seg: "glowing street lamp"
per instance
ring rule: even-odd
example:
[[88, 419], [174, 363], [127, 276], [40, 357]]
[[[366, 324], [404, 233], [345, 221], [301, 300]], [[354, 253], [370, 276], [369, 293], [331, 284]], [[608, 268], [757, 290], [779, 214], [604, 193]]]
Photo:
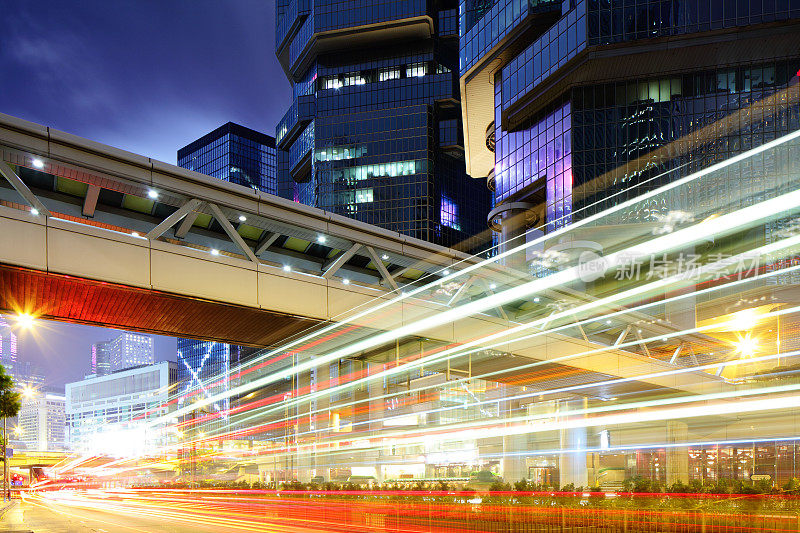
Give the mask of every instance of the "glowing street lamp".
[[26, 313], [19, 313], [16, 317], [17, 324], [24, 329], [31, 329], [34, 325], [34, 318], [32, 314]]
[[750, 357], [754, 356], [758, 349], [759, 345], [757, 339], [747, 334], [746, 336], [739, 339], [735, 344], [737, 349], [742, 355], [746, 357]]

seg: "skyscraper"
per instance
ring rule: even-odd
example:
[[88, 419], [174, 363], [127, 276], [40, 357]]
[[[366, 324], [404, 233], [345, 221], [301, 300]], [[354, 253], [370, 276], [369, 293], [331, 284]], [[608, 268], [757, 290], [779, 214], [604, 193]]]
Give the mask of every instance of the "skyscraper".
[[[178, 339], [177, 345], [179, 370], [182, 378], [181, 389], [177, 392], [182, 396], [195, 396], [200, 399], [231, 390], [237, 383], [231, 376], [231, 370], [237, 367], [242, 357], [247, 355], [248, 349], [239, 346], [207, 341], [200, 341], [189, 339]], [[208, 430], [218, 429], [225, 426], [231, 402], [229, 398], [225, 398], [208, 407], [213, 412], [222, 414], [221, 418], [215, 419], [210, 423], [203, 425]]]
[[108, 350], [108, 363], [110, 372], [114, 372], [130, 368], [154, 363], [154, 352], [153, 339], [148, 335], [128, 332], [124, 332], [112, 340], [107, 342], [104, 348]]
[[[535, 227], [552, 230], [800, 128], [797, 79], [800, 63], [797, 37], [800, 6], [797, 2], [699, 2], [692, 0], [622, 2], [615, 0], [536, 1], [532, 0], [460, 0], [460, 64], [462, 89], [465, 99], [464, 130], [468, 171], [474, 176], [485, 176], [496, 205], [488, 221], [505, 242]], [[651, 205], [625, 216], [627, 221], [651, 221], [673, 209], [691, 210], [691, 202], [703, 202], [706, 195], [724, 194], [739, 185], [785, 172], [766, 161], [765, 166], [725, 180], [678, 205]], [[527, 240], [538, 235], [529, 231]]]
[[111, 371], [111, 356], [112, 344], [110, 340], [93, 344], [91, 350], [91, 357], [90, 366], [91, 374], [98, 376], [108, 375]]
[[57, 451], [65, 449], [66, 440], [65, 435], [66, 424], [65, 411], [65, 395], [41, 391], [36, 391], [29, 395], [24, 395], [22, 399], [18, 423], [18, 428], [15, 433], [18, 441], [23, 442], [28, 450], [45, 451]]
[[[529, 243], [512, 267], [546, 277], [563, 266], [547, 257], [573, 252], [577, 262], [586, 250], [592, 258], [636, 241], [622, 228], [647, 227], [645, 237], [673, 231], [671, 220], [701, 221], [715, 217], [715, 205], [753, 205], [791, 182], [793, 156], [758, 155], [692, 182], [679, 194], [642, 195], [800, 129], [800, 47], [800, 2], [661, 0], [460, 0], [460, 72], [464, 106], [464, 135], [468, 171], [475, 177], [484, 176], [494, 195], [494, 207], [487, 220], [507, 250]], [[703, 307], [725, 309], [725, 297], [689, 298], [644, 312], [649, 317], [636, 324], [656, 324], [681, 333], [681, 343], [701, 323]], [[514, 453], [505, 458], [504, 476], [519, 477], [531, 465], [545, 465], [547, 476], [557, 476], [560, 484], [588, 485], [590, 466], [585, 454], [564, 454], [547, 461]], [[688, 448], [670, 450], [660, 460], [642, 449], [628, 455], [627, 462], [656, 468], [639, 470], [648, 478], [662, 482], [689, 481], [691, 456]], [[562, 239], [541, 237], [617, 205], [621, 209], [603, 218], [599, 229], [588, 224]], [[685, 441], [710, 432], [708, 426], [669, 420], [662, 430], [668, 435], [679, 427]], [[761, 243], [780, 238], [782, 220], [749, 229], [749, 237]], [[558, 436], [561, 450], [586, 447], [587, 431], [570, 429]], [[577, 293], [596, 297], [599, 285], [590, 278], [581, 280]], [[513, 450], [528, 450], [542, 445], [539, 439], [523, 437]], [[724, 246], [717, 240], [701, 250], [708, 257], [725, 253]], [[751, 312], [756, 299], [731, 289], [740, 298], [737, 304]], [[689, 242], [671, 251], [678, 256], [701, 253]], [[625, 329], [608, 331], [620, 339], [636, 328], [630, 322]], [[707, 285], [700, 283], [682, 288], [686, 296]], [[668, 301], [668, 295], [656, 289], [648, 297]], [[602, 458], [593, 467], [596, 473], [612, 462]], [[717, 448], [718, 457], [737, 452]], [[761, 298], [776, 300], [766, 287]], [[779, 345], [785, 346], [790, 335], [782, 336]], [[562, 305], [563, 301], [554, 300], [542, 305]], [[582, 329], [578, 338], [592, 339]]]
[[276, 174], [276, 155], [274, 138], [263, 133], [229, 122], [178, 150], [177, 162], [179, 166], [220, 179], [273, 194], [277, 193]]
[[464, 249], [474, 249], [483, 243], [473, 236], [485, 230], [484, 219], [490, 200], [484, 186], [465, 175], [457, 70], [457, 11], [455, 2], [414, 0], [361, 2], [325, 0], [304, 2], [276, 1], [276, 54], [293, 88], [293, 103], [275, 130], [278, 152], [278, 178], [281, 196], [411, 236], [449, 246], [463, 243]]
[[[275, 140], [272, 136], [229, 122], [178, 150], [178, 165], [207, 175], [272, 194], [277, 194]], [[231, 386], [229, 370], [237, 365], [240, 357], [247, 350], [242, 347], [220, 343], [190, 339], [178, 339], [177, 346], [179, 371], [185, 383], [181, 392], [186, 395], [198, 394], [202, 396], [227, 391]], [[230, 405], [227, 399], [212, 406], [216, 411], [226, 412]], [[222, 424], [215, 422], [207, 426], [223, 427], [225, 419]]]
[[39, 389], [43, 388], [45, 381], [45, 377], [39, 366], [29, 361], [17, 361], [13, 376], [18, 386]]
[[12, 375], [14, 371], [17, 360], [17, 337], [4, 315], [0, 315], [0, 362], [8, 373]]

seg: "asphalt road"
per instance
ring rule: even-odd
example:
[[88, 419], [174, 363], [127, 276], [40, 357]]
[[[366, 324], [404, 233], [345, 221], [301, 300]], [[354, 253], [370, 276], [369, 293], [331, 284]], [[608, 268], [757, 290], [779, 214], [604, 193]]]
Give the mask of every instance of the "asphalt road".
[[5, 514], [0, 522], [0, 531], [11, 532], [60, 533], [126, 533], [137, 532], [160, 533], [187, 533], [199, 531], [213, 531], [219, 529], [206, 529], [196, 524], [179, 524], [166, 522], [160, 519], [150, 519], [141, 516], [131, 517], [108, 511], [76, 508], [68, 507], [44, 500], [28, 499], [20, 502]]
[[269, 502], [247, 501], [237, 497], [206, 497], [192, 494], [160, 495], [96, 491], [82, 492], [65, 490], [22, 495], [22, 499], [0, 518], [0, 532], [69, 533], [196, 533], [203, 532], [226, 533], [256, 532], [269, 533], [354, 533], [347, 525], [318, 523], [318, 518], [312, 515], [286, 517], [280, 505], [273, 509]]

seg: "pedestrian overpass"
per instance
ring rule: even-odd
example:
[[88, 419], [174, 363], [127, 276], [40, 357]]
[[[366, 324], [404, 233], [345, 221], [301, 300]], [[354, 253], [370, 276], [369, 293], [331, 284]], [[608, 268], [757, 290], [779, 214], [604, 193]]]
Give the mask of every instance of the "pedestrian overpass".
[[0, 149], [2, 153], [0, 200], [0, 282], [3, 287], [0, 310], [7, 312], [29, 312], [42, 317], [163, 334], [267, 346], [317, 322], [331, 320], [355, 307], [388, 297], [400, 287], [440, 273], [456, 263], [472, 260], [466, 254], [283, 199], [5, 115], [0, 115]]
[[[706, 369], [684, 369], [688, 357], [697, 365], [697, 354], [682, 342], [671, 345], [683, 327], [626, 310], [624, 299], [599, 305], [593, 312], [616, 315], [599, 325], [575, 315], [575, 328], [506, 337], [508, 332], [530, 333], [524, 326], [539, 316], [542, 330], [555, 324], [541, 317], [555, 315], [561, 325], [566, 319], [559, 306], [593, 309], [593, 298], [581, 290], [581, 283], [551, 284], [533, 292], [530, 272], [421, 241], [10, 116], [0, 115], [0, 268], [0, 312], [30, 313], [43, 318], [261, 347], [275, 346], [321, 323], [347, 323], [370, 335], [398, 331], [386, 338], [398, 347], [412, 339], [432, 339], [442, 345], [482, 344], [481, 339], [505, 338], [504, 343], [486, 341], [495, 354], [482, 361], [500, 376], [507, 360], [509, 376], [520, 363], [518, 357], [565, 366], [596, 376], [639, 380], [651, 386], [705, 392], [725, 389], [725, 380]], [[472, 358], [461, 366], [431, 367], [445, 373], [473, 373]], [[656, 356], [647, 345], [655, 337], [671, 351], [669, 357]], [[646, 238], [651, 228], [632, 227], [636, 235], [618, 231], [621, 239]], [[681, 337], [702, 344], [709, 339], [690, 333]], [[367, 342], [363, 354], [376, 347]]]

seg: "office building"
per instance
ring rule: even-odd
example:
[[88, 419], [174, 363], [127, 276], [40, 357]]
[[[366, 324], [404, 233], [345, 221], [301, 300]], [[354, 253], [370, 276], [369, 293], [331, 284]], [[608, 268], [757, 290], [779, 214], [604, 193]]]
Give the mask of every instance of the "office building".
[[293, 102], [276, 129], [280, 196], [423, 240], [473, 251], [485, 243], [475, 236], [485, 230], [484, 219], [490, 205], [487, 190], [465, 174], [457, 70], [457, 9], [456, 2], [409, 0], [388, 3], [336, 1], [294, 2], [278, 0], [276, 4], [276, 54], [293, 88]]
[[8, 373], [13, 375], [15, 365], [17, 361], [17, 337], [7, 319], [2, 315], [0, 315], [0, 362]]
[[[269, 135], [229, 122], [177, 151], [178, 165], [216, 178], [246, 186], [271, 194], [277, 194], [275, 139]], [[228, 390], [231, 385], [228, 370], [236, 366], [243, 351], [243, 347], [214, 342], [189, 339], [178, 339], [178, 360], [179, 370], [185, 383], [183, 394], [209, 394]], [[228, 409], [230, 400], [226, 399], [212, 407], [224, 414]], [[224, 419], [213, 424], [217, 430], [224, 425]]]
[[61, 394], [39, 390], [33, 390], [23, 395], [17, 424], [13, 435], [15, 442], [24, 445], [27, 450], [44, 451], [59, 451], [64, 450], [66, 445], [65, 430], [65, 396]]
[[[715, 173], [679, 194], [659, 194], [604, 218], [600, 231], [584, 229], [574, 243], [541, 239], [552, 232], [768, 142], [800, 128], [800, 48], [796, 45], [800, 27], [800, 5], [796, 2], [738, 2], [577, 0], [555, 1], [513, 0], [460, 0], [460, 81], [464, 102], [464, 133], [467, 170], [473, 177], [484, 177], [495, 198], [488, 222], [506, 250], [540, 239], [520, 260], [503, 262], [535, 276], [546, 276], [559, 268], [553, 256], [576, 257], [585, 250], [599, 255], [633, 226], [652, 228], [652, 235], [670, 232], [717, 204], [744, 205], [764, 197], [751, 191], [772, 191], [789, 182], [789, 157], [757, 157]], [[787, 480], [798, 468], [784, 457], [794, 452], [794, 444], [776, 440], [768, 443], [744, 442], [734, 445], [643, 448], [619, 454], [517, 454], [502, 461], [515, 478], [525, 471], [538, 482], [583, 485], [603, 482], [597, 472], [622, 472], [669, 484], [679, 480], [745, 479], [768, 470], [770, 479]], [[644, 322], [686, 331], [698, 325], [704, 309], [726, 309], [723, 297], [715, 305], [692, 297], [656, 310]], [[663, 442], [692, 441], [705, 431], [697, 423], [674, 420], [650, 431], [664, 433]], [[598, 439], [583, 430], [568, 430], [550, 444], [555, 448], [578, 448]], [[750, 234], [760, 242], [768, 242], [781, 232], [780, 223], [771, 223]], [[512, 452], [548, 446], [537, 436], [521, 435]], [[769, 301], [782, 297], [762, 286], [753, 290]], [[707, 254], [726, 252], [721, 240], [702, 249]], [[742, 298], [738, 305], [750, 314], [755, 301]], [[589, 278], [579, 289], [592, 294], [596, 287]], [[612, 431], [614, 439], [629, 439], [632, 432]], [[721, 425], [720, 433], [733, 434], [736, 424]], [[781, 339], [782, 344], [797, 342], [794, 333]], [[597, 447], [608, 447], [607, 431]], [[762, 436], [775, 428], [764, 424]], [[747, 462], [760, 454], [761, 464]], [[709, 360], [720, 355], [710, 349]], [[691, 247], [681, 252], [700, 253]]]
[[[461, 0], [460, 5], [460, 52], [461, 86], [466, 99], [464, 122], [467, 169], [474, 177], [485, 176], [496, 203], [488, 222], [507, 241], [536, 226], [550, 231], [720, 161], [798, 128], [797, 77], [800, 61], [796, 39], [800, 6], [795, 2], [740, 2], [569, 0], [563, 2], [516, 0]], [[704, 202], [706, 195], [727, 194], [742, 180], [754, 180], [775, 169], [766, 167], [724, 180], [682, 203], [646, 205], [624, 215], [625, 220], [651, 221], [676, 209], [691, 211], [692, 205]], [[529, 231], [528, 240], [542, 234]]]
[[45, 376], [39, 366], [28, 361], [17, 361], [13, 375], [13, 377], [18, 387], [30, 389], [42, 389], [45, 383]]
[[[180, 397], [195, 399], [200, 399], [226, 392], [237, 385], [237, 380], [233, 375], [238, 365], [252, 350], [244, 347], [209, 341], [200, 341], [189, 339], [177, 339], [177, 346], [179, 371], [182, 377], [181, 387], [178, 393]], [[207, 432], [224, 433], [228, 425], [228, 411], [231, 406], [232, 398], [225, 397], [206, 408], [221, 416], [212, 419], [203, 425]]]
[[[170, 408], [170, 391], [179, 384], [180, 377], [175, 362], [163, 362], [124, 370], [105, 375], [66, 384], [66, 416], [69, 445], [75, 452], [125, 456], [153, 453], [163, 446], [175, 440], [176, 426], [167, 418]], [[151, 424], [158, 419], [159, 424]]]
[[17, 336], [8, 321], [9, 320], [0, 314], [0, 362], [8, 373], [19, 387], [25, 386], [29, 387], [38, 388], [44, 384], [45, 378], [39, 367], [29, 361], [19, 360]]
[[124, 332], [112, 340], [101, 344], [93, 346], [93, 352], [92, 369], [98, 373], [103, 372], [108, 373], [144, 365], [154, 364], [154, 352], [153, 339], [148, 335], [129, 332]]
[[111, 371], [111, 363], [112, 341], [105, 341], [93, 344], [91, 349], [90, 372], [96, 376], [101, 376], [108, 375]]
[[272, 194], [277, 194], [275, 138], [234, 123], [229, 122], [178, 150], [177, 162], [179, 166], [223, 180], [249, 187]]

